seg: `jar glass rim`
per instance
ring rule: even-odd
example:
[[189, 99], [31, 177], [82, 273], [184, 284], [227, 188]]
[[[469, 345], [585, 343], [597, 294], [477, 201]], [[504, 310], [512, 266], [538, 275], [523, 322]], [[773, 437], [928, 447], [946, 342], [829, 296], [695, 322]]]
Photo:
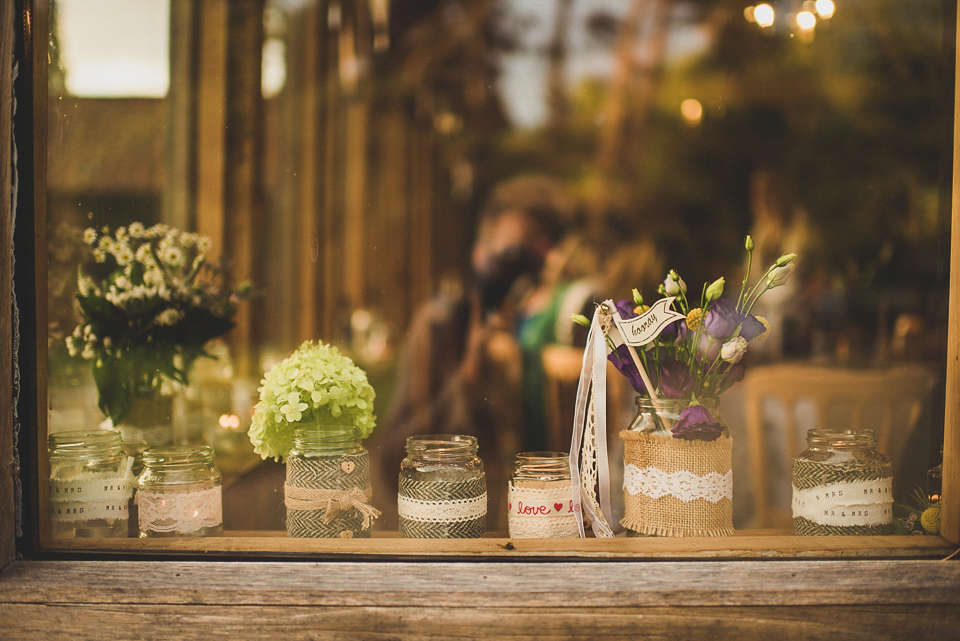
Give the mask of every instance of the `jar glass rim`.
[[145, 450], [142, 455], [145, 466], [172, 466], [196, 464], [208, 464], [214, 462], [214, 450], [208, 445], [175, 445], [174, 446], [152, 447]]
[[817, 446], [836, 447], [840, 448], [847, 447], [859, 447], [872, 446], [876, 444], [876, 437], [874, 431], [870, 429], [845, 430], [814, 428], [807, 431], [807, 441], [810, 446]]
[[48, 437], [48, 448], [51, 452], [55, 451], [59, 453], [88, 453], [99, 450], [119, 449], [123, 441], [119, 431], [111, 429], [101, 429], [97, 430], [78, 430], [64, 431], [51, 433]]
[[436, 434], [434, 435], [420, 435], [408, 437], [406, 441], [406, 449], [408, 453], [415, 453], [436, 456], [452, 454], [475, 453], [478, 446], [477, 438], [470, 435]]

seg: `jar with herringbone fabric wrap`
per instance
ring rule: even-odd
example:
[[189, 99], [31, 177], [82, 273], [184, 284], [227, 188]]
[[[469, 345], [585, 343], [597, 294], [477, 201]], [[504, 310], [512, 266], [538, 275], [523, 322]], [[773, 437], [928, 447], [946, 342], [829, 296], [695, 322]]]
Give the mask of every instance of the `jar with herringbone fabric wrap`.
[[348, 426], [311, 425], [296, 428], [294, 435], [294, 446], [286, 460], [286, 481], [284, 487], [288, 536], [299, 538], [369, 538], [372, 524], [380, 513], [371, 504], [370, 466], [368, 451], [361, 446], [358, 431]]
[[478, 538], [483, 536], [486, 528], [487, 498], [485, 474], [482, 461], [477, 457], [477, 441], [475, 437], [458, 435], [429, 435], [409, 437], [406, 444], [407, 456], [401, 464], [398, 498], [399, 528], [401, 536], [408, 538]]
[[796, 535], [882, 535], [891, 533], [893, 519], [892, 466], [887, 458], [875, 449], [876, 439], [872, 430], [840, 431], [814, 429], [807, 432], [808, 449], [793, 459], [792, 473], [793, 487], [792, 507], [794, 531]]

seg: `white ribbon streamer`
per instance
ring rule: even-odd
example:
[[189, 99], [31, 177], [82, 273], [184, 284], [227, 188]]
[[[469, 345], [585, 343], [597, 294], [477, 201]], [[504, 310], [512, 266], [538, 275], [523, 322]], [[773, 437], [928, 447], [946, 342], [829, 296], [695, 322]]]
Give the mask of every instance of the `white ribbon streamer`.
[[[578, 387], [570, 450], [571, 486], [572, 499], [575, 505], [579, 504], [590, 518], [594, 534], [601, 538], [615, 536], [610, 526], [612, 519], [609, 495], [610, 478], [606, 442], [606, 354], [605, 333], [601, 326], [600, 307], [595, 311], [588, 335]], [[575, 513], [580, 538], [585, 536], [582, 511]], [[588, 456], [581, 461], [581, 450], [586, 446]], [[599, 488], [594, 492], [594, 481]]]

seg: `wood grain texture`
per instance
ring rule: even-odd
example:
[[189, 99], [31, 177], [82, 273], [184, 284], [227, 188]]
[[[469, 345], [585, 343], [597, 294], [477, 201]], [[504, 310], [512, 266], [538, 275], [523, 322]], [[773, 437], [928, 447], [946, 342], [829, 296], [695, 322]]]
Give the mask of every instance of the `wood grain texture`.
[[[954, 135], [950, 275], [950, 287], [948, 321], [948, 339], [946, 373], [946, 394], [943, 457], [943, 495], [941, 519], [941, 532], [944, 537], [960, 545], [960, 115], [960, 63], [956, 67], [954, 114]], [[955, 36], [960, 44], [960, 29]], [[960, 16], [960, 3], [956, 9]]]
[[592, 559], [698, 558], [942, 558], [953, 553], [957, 548], [940, 537], [928, 536], [796, 537], [777, 532], [753, 531], [730, 537], [694, 538], [536, 539], [515, 539], [499, 538], [427, 540], [398, 538], [396, 533], [376, 533], [374, 539], [303, 539], [287, 538], [284, 532], [248, 533], [244, 536], [156, 539], [59, 539], [45, 541], [44, 548], [50, 551], [112, 551], [149, 554], [161, 553], [233, 556], [260, 556], [264, 554], [333, 557], [340, 556], [422, 558], [495, 558], [508, 559], [541, 558]]
[[673, 608], [667, 607], [577, 610], [568, 608], [544, 608], [507, 606], [494, 608], [368, 607], [345, 610], [323, 606], [301, 607], [226, 607], [142, 605], [121, 607], [109, 604], [101, 606], [0, 605], [0, 635], [12, 640], [142, 639], [178, 640], [241, 639], [310, 639], [399, 641], [429, 639], [506, 639], [517, 641], [540, 639], [599, 639], [631, 641], [638, 639], [700, 639], [740, 641], [795, 638], [813, 641], [859, 641], [900, 640], [908, 629], [911, 639], [950, 639], [960, 622], [957, 612], [934, 606], [919, 608], [877, 608], [872, 606], [736, 608], [702, 607]]
[[714, 561], [698, 563], [672, 562], [620, 563], [586, 562], [522, 564], [500, 563], [340, 563], [16, 562], [0, 575], [0, 639], [207, 639], [212, 638], [411, 639], [493, 638], [512, 639], [634, 638], [670, 639], [903, 639], [954, 639], [960, 620], [960, 563], [935, 561], [781, 562]]
[[782, 561], [705, 561], [697, 563], [662, 561], [623, 563], [595, 562], [551, 562], [531, 564], [487, 562], [467, 563], [246, 562], [38, 561], [15, 562], [0, 574], [0, 604], [94, 605], [118, 604], [253, 606], [406, 607], [562, 607], [576, 604], [579, 608], [729, 606], [812, 606], [817, 605], [952, 606], [960, 610], [960, 563], [935, 561]]

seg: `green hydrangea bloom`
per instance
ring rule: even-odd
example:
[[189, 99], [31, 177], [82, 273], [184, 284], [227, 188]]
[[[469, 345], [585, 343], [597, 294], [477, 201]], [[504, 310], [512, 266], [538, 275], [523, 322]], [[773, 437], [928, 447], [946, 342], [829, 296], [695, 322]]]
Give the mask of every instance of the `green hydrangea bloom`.
[[280, 460], [286, 457], [293, 445], [294, 429], [303, 425], [353, 426], [361, 438], [369, 437], [375, 426], [374, 405], [375, 393], [364, 371], [334, 346], [306, 341], [290, 356], [276, 365], [264, 375], [259, 389], [260, 395], [248, 433], [255, 450], [264, 459], [270, 457]]

